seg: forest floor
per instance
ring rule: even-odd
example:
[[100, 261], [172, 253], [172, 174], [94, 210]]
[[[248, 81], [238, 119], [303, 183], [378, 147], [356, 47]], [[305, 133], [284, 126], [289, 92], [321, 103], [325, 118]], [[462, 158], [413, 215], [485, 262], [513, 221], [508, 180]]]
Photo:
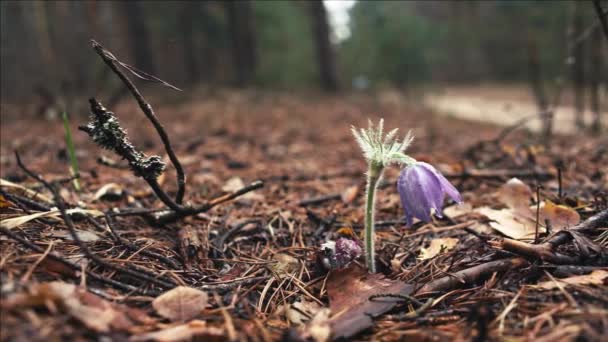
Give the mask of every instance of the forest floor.
[[[396, 94], [329, 96], [218, 91], [200, 93], [189, 99], [152, 101], [158, 116], [166, 128], [187, 175], [186, 203], [199, 204], [228, 194], [260, 179], [265, 186], [197, 215], [154, 227], [148, 214], [118, 215], [118, 211], [164, 208], [144, 181], [134, 176], [117, 156], [96, 146], [77, 126], [88, 122], [85, 116], [72, 115], [71, 121], [83, 190], [77, 193], [70, 182], [60, 182], [60, 194], [69, 207], [89, 210], [72, 215], [80, 242], [74, 242], [68, 222], [59, 215], [51, 193], [17, 166], [13, 151], [18, 150], [25, 166], [49, 181], [63, 180], [69, 175], [62, 123], [23, 115], [4, 106], [2, 112], [0, 160], [3, 195], [0, 208], [1, 341], [117, 340], [146, 341], [209, 340], [327, 340], [331, 339], [390, 340], [413, 338], [420, 340], [601, 340], [608, 330], [608, 256], [608, 138], [581, 133], [558, 136], [542, 145], [533, 133], [439, 115]], [[368, 118], [375, 121], [384, 116], [386, 128], [399, 127], [402, 135], [411, 128], [416, 138], [408, 151], [412, 157], [436, 165], [463, 194], [464, 206], [447, 205], [444, 217], [406, 227], [395, 184], [400, 169], [389, 167], [378, 192], [376, 249], [379, 274], [367, 275], [359, 259], [345, 269], [324, 269], [322, 243], [340, 237], [361, 239], [366, 164], [350, 132], [350, 125], [366, 127]], [[130, 99], [113, 108], [134, 144], [149, 154], [164, 154], [163, 147], [152, 126]], [[169, 166], [158, 182], [170, 195], [176, 191], [175, 169]], [[30, 214], [49, 212], [34, 219]]]
[[[459, 86], [445, 87], [441, 91], [430, 94], [425, 98], [426, 105], [440, 114], [456, 117], [467, 120], [504, 126], [512, 125], [521, 120], [527, 121], [523, 126], [535, 132], [540, 132], [542, 128], [542, 120], [529, 118], [535, 116], [538, 110], [530, 91], [525, 85], [513, 85], [509, 86], [492, 84], [483, 84], [474, 86]], [[563, 134], [575, 134], [578, 130], [575, 121], [575, 109], [573, 105], [573, 97], [571, 89], [564, 89], [561, 94], [560, 101], [554, 111], [555, 132]], [[589, 107], [587, 93], [586, 104], [583, 119], [586, 125], [591, 125], [593, 118], [593, 114]], [[606, 105], [604, 105], [604, 117], [606, 113]], [[607, 126], [605, 121], [603, 125], [605, 130]], [[606, 98], [601, 102], [606, 103]]]

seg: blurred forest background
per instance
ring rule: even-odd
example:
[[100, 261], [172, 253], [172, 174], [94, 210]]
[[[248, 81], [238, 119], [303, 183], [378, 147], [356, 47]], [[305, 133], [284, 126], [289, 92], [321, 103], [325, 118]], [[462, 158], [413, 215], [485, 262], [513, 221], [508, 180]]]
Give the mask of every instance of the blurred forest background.
[[104, 92], [114, 95], [109, 105], [121, 98], [120, 85], [89, 48], [89, 39], [93, 38], [112, 51], [124, 62], [186, 90], [196, 85], [215, 87], [248, 87], [282, 89], [362, 90], [383, 87], [397, 87], [405, 90], [430, 84], [474, 84], [484, 82], [514, 83], [545, 82], [552, 84], [559, 78], [580, 88], [596, 86], [608, 77], [605, 64], [606, 48], [591, 1], [340, 1], [249, 1], [1, 1], [1, 93], [3, 102], [18, 103], [36, 98], [43, 102], [54, 102], [57, 98]]

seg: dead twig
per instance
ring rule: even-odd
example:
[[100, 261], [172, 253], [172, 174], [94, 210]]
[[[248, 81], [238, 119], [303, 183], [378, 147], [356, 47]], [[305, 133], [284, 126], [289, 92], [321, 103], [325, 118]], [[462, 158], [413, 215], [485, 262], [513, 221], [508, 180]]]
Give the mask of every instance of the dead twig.
[[459, 271], [447, 276], [437, 279], [426, 284], [416, 292], [418, 294], [448, 291], [452, 289], [475, 283], [495, 272], [503, 272], [510, 269], [519, 268], [526, 266], [530, 263], [524, 258], [520, 257], [514, 257], [516, 258], [503, 259], [489, 262]]
[[574, 257], [561, 254], [554, 251], [555, 248], [570, 241], [574, 238], [574, 234], [591, 231], [601, 226], [608, 224], [608, 209], [606, 209], [573, 227], [567, 230], [563, 230], [558, 232], [552, 236], [543, 243], [539, 244], [533, 244], [506, 238], [500, 241], [493, 241], [489, 243], [495, 248], [502, 249], [523, 256], [530, 258], [535, 258], [556, 264], [566, 264], [575, 265], [579, 263], [584, 259], [582, 255]]
[[[159, 295], [158, 291], [152, 289], [144, 290], [122, 282], [105, 277], [88, 270], [84, 270], [89, 278], [117, 289], [124, 291], [138, 293], [144, 295]], [[37, 245], [6, 228], [0, 227], [0, 233], [16, 241], [27, 248], [39, 253], [43, 253], [46, 251]], [[67, 266], [75, 272], [71, 275], [78, 280], [79, 274], [82, 270], [81, 266], [66, 260], [60, 256], [50, 252], [46, 257]]]
[[34, 173], [23, 164], [18, 153], [15, 150], [15, 154], [18, 166], [29, 176], [41, 183], [52, 193], [55, 203], [61, 214], [61, 216], [65, 223], [74, 241], [88, 258], [97, 264], [101, 266], [134, 278], [156, 285], [165, 289], [172, 288], [176, 285], [171, 282], [164, 281], [156, 278], [156, 276], [146, 274], [141, 271], [136, 271], [116, 266], [108, 263], [104, 261], [92, 252], [82, 241], [78, 235], [71, 217], [66, 211], [66, 204], [54, 185], [48, 182], [42, 177]]
[[[110, 68], [121, 80], [129, 90], [138, 103], [140, 108], [145, 115], [155, 128], [163, 143], [166, 151], [170, 159], [176, 170], [177, 176], [178, 191], [175, 197], [175, 202], [181, 205], [185, 193], [186, 179], [183, 168], [172, 147], [168, 136], [164, 128], [156, 116], [152, 107], [144, 98], [139, 91], [127, 76], [114, 64], [118, 62], [121, 66], [126, 67], [124, 63], [120, 62], [114, 55], [104, 48], [97, 42], [92, 39], [91, 43], [95, 51]], [[136, 72], [136, 69], [127, 67], [127, 69], [139, 77], [145, 76], [144, 79], [151, 79], [150, 75], [140, 72]], [[161, 81], [154, 77], [153, 80]], [[168, 84], [162, 80], [161, 83]]]

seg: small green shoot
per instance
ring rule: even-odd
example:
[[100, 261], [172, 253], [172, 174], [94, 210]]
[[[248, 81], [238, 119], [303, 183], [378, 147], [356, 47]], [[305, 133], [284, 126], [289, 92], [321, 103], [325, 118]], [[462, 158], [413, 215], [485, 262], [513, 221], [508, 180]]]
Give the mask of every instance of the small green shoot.
[[69, 125], [69, 121], [68, 116], [66, 111], [62, 111], [62, 116], [64, 125], [66, 146], [68, 154], [70, 161], [70, 172], [71, 176], [76, 178], [73, 179], [73, 184], [76, 191], [81, 191], [79, 180], [77, 177], [79, 175], [79, 170], [75, 152], [75, 150]]

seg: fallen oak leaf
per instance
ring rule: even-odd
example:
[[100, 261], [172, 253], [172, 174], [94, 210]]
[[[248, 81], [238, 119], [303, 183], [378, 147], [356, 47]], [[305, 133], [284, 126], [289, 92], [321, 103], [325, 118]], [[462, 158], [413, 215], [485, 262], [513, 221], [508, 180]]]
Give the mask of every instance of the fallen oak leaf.
[[329, 321], [331, 327], [333, 339], [343, 338], [347, 339], [372, 326], [372, 318], [382, 315], [399, 303], [393, 299], [378, 299], [370, 300], [370, 297], [385, 294], [409, 295], [415, 287], [401, 281], [388, 279], [378, 273], [368, 273], [366, 269], [353, 263], [351, 266], [345, 269], [333, 271], [328, 278], [326, 283], [332, 316]]
[[420, 255], [417, 259], [424, 260], [429, 259], [434, 257], [439, 254], [443, 251], [448, 251], [454, 248], [459, 241], [458, 239], [454, 238], [438, 238], [432, 240], [428, 248], [421, 248]]
[[[512, 209], [502, 209], [498, 210], [487, 207], [479, 207], [475, 211], [489, 218], [493, 222], [489, 222], [489, 226], [506, 236], [515, 239], [525, 239], [534, 238], [536, 227], [535, 222], [526, 217], [519, 215]], [[539, 225], [539, 232], [545, 232], [545, 228]]]
[[208, 302], [208, 297], [207, 293], [200, 290], [189, 287], [179, 286], [164, 293], [153, 300], [152, 305], [155, 310], [159, 315], [172, 321], [187, 321], [199, 315], [206, 306]]

